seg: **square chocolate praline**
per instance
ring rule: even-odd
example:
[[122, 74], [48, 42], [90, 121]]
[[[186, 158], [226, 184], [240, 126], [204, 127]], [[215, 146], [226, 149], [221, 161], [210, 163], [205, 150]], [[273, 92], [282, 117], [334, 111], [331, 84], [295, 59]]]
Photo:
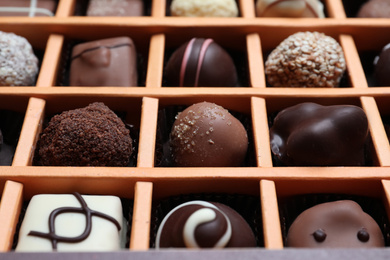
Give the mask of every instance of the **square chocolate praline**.
[[137, 69], [137, 56], [134, 42], [128, 37], [115, 37], [117, 38], [112, 38], [88, 42], [76, 45], [73, 49], [71, 58], [70, 73], [69, 78], [71, 86], [136, 86], [138, 78]]
[[29, 0], [0, 0], [0, 16], [28, 16], [32, 17], [41, 16], [54, 16], [57, 5], [57, 0], [35, 0], [37, 1]]
[[124, 0], [120, 1], [104, 0], [90, 0], [88, 6], [86, 15], [89, 16], [142, 16], [144, 13], [144, 4], [143, 0]]

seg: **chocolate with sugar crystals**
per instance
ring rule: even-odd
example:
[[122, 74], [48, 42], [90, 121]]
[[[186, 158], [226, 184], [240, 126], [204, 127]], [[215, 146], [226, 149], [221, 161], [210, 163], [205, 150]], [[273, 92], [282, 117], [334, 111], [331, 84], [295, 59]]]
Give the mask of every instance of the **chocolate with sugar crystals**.
[[332, 248], [361, 248], [384, 247], [384, 238], [380, 228], [374, 219], [369, 215], [363, 211], [359, 204], [350, 200], [341, 200], [338, 201], [323, 203], [310, 208], [300, 214], [294, 221], [289, 229], [287, 237], [287, 246], [292, 247]]
[[229, 54], [219, 45], [211, 39], [193, 38], [178, 48], [170, 57], [165, 68], [166, 81], [169, 86], [190, 87], [235, 87], [237, 84], [237, 74], [235, 65]]
[[247, 222], [233, 209], [221, 203], [201, 201], [191, 201], [179, 205], [168, 213], [163, 220], [158, 230], [156, 240], [156, 248], [180, 247], [193, 248], [213, 248], [236, 247], [254, 247], [256, 243], [254, 235]]
[[128, 37], [117, 37], [82, 43], [74, 46], [71, 57], [70, 76], [70, 86], [137, 86], [138, 77], [137, 70], [137, 57], [136, 48], [132, 39]]
[[87, 11], [87, 16], [142, 16], [144, 13], [144, 4], [143, 0], [89, 0], [89, 3]]
[[324, 106], [313, 103], [303, 103], [287, 108], [278, 113], [270, 130], [270, 140], [272, 153], [284, 164], [290, 166], [361, 166], [365, 164], [365, 159], [364, 152], [366, 140], [368, 136], [368, 121], [366, 115], [362, 109], [356, 106], [348, 105], [342, 105]]

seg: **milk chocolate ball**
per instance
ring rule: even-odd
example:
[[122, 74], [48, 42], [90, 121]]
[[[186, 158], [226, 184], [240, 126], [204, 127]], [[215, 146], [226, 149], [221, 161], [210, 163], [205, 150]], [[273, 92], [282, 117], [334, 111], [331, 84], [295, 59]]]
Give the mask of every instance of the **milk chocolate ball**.
[[235, 87], [237, 84], [237, 72], [233, 61], [229, 54], [219, 45], [211, 39], [193, 38], [188, 42], [179, 47], [171, 56], [167, 63], [165, 70], [166, 79], [168, 86], [191, 87]]
[[287, 246], [292, 247], [333, 248], [340, 247], [357, 248], [384, 247], [384, 239], [381, 230], [375, 220], [369, 215], [363, 211], [359, 204], [353, 201], [346, 200], [320, 204], [306, 210], [298, 216], [289, 229], [287, 239]]
[[247, 222], [233, 209], [221, 203], [201, 201], [191, 201], [183, 204], [176, 207], [166, 215], [159, 227], [156, 239], [156, 248], [180, 247], [191, 248], [213, 248], [236, 247], [254, 247], [256, 243], [254, 235]]
[[174, 165], [180, 167], [227, 167], [240, 166], [243, 162], [245, 158], [248, 146], [248, 140], [247, 133], [242, 123], [222, 107], [212, 103], [204, 102], [192, 105], [179, 114], [173, 126], [170, 137], [170, 143]]
[[357, 17], [364, 18], [390, 18], [390, 1], [388, 0], [369, 0], [363, 5], [361, 7], [357, 15]]

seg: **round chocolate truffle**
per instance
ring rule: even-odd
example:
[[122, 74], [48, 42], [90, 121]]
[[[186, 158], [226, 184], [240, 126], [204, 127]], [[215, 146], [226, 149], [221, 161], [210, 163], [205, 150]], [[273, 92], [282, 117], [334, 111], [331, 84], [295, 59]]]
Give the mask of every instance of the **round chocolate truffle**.
[[268, 83], [274, 87], [294, 87], [311, 88], [322, 87], [329, 88], [338, 87], [341, 79], [346, 69], [346, 65], [342, 48], [336, 40], [322, 33], [316, 32], [300, 32], [290, 36], [277, 46], [268, 57], [265, 66], [265, 71]]
[[363, 211], [359, 204], [353, 201], [347, 200], [338, 201], [319, 204], [306, 210], [297, 217], [289, 229], [287, 237], [287, 246], [292, 247], [333, 248], [341, 247], [356, 248], [384, 247], [384, 238], [380, 228], [374, 219], [369, 215]]
[[390, 44], [389, 42], [382, 50], [379, 56], [376, 57], [374, 61], [375, 70], [374, 71], [374, 75], [375, 81], [377, 86], [390, 86]]
[[174, 165], [180, 167], [227, 167], [240, 166], [243, 162], [245, 158], [248, 146], [248, 140], [247, 133], [242, 123], [222, 107], [212, 103], [204, 102], [192, 105], [180, 113], [179, 113], [173, 125], [170, 137], [170, 143]]
[[390, 18], [390, 1], [388, 0], [371, 0], [367, 2], [366, 2], [360, 9], [357, 15], [357, 17], [364, 18]]
[[130, 156], [132, 152], [132, 142], [129, 131], [119, 117], [106, 106], [102, 103], [97, 102], [89, 105], [83, 108], [67, 111], [53, 117], [50, 121], [48, 125], [43, 131], [40, 137], [38, 145], [38, 165], [49, 166], [127, 166], [130, 160]]
[[173, 0], [170, 7], [172, 17], [173, 16], [196, 17], [238, 17], [238, 9], [237, 4], [235, 0]]
[[192, 87], [235, 87], [237, 84], [237, 75], [236, 68], [232, 59], [228, 53], [220, 46], [211, 39], [194, 38], [181, 46], [173, 53], [168, 61], [165, 69], [166, 81], [169, 86]]
[[320, 0], [257, 0], [256, 7], [257, 16], [262, 17], [306, 17], [325, 18], [324, 11], [323, 12], [324, 7]]
[[313, 103], [302, 103], [282, 110], [275, 118], [273, 125], [270, 130], [270, 140], [272, 153], [284, 164], [290, 166], [361, 166], [365, 164], [365, 155], [364, 151], [366, 140], [368, 136], [368, 121], [364, 111], [360, 107], [349, 105], [344, 105], [324, 106]]
[[31, 45], [25, 38], [12, 33], [0, 32], [0, 86], [31, 86], [35, 85], [35, 81], [38, 71], [38, 60], [34, 53]]
[[182, 204], [173, 209], [165, 216], [158, 229], [156, 240], [156, 248], [180, 247], [193, 248], [213, 248], [236, 247], [256, 247], [256, 241], [253, 233], [247, 222], [233, 209], [221, 203], [201, 201], [191, 201]]

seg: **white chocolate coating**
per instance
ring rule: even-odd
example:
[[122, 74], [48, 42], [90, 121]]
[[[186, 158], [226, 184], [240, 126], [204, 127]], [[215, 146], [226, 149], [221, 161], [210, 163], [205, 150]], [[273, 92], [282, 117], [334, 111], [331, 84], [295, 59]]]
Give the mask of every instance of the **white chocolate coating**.
[[[120, 199], [114, 196], [102, 196], [82, 195], [83, 198], [90, 209], [106, 214], [116, 219], [121, 226], [120, 232], [114, 223], [100, 217], [92, 216], [92, 229], [87, 239], [76, 243], [71, 243], [59, 242], [57, 246], [57, 251], [107, 251], [118, 250], [124, 247], [125, 242], [121, 237], [125, 236], [127, 228], [122, 213], [122, 205]], [[49, 239], [28, 235], [29, 231], [35, 231], [47, 233], [49, 230], [49, 216], [54, 209], [65, 207], [72, 207], [81, 208], [80, 204], [74, 195], [55, 195], [41, 194], [33, 197], [28, 206], [19, 234], [19, 240], [15, 251], [53, 251], [52, 245]], [[79, 236], [84, 231], [86, 224], [86, 215], [78, 213], [64, 213], [59, 215], [55, 220], [55, 234], [60, 236], [71, 237]]]

